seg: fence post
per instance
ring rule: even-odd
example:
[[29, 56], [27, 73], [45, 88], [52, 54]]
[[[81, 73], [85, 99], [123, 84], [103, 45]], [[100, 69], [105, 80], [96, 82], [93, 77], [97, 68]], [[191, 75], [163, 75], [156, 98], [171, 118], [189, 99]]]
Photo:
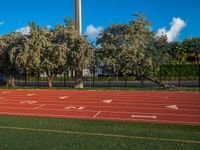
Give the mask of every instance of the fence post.
[[[162, 78], [162, 65], [160, 65], [159, 70], [159, 79], [161, 82]], [[154, 73], [155, 75], [155, 70]]]
[[66, 72], [64, 72], [64, 87], [66, 87]]
[[27, 72], [25, 68], [25, 86], [27, 86]]
[[181, 77], [180, 68], [181, 65], [180, 64], [180, 59], [179, 59], [178, 72], [179, 83], [179, 87], [181, 86], [181, 82], [180, 75]]
[[40, 86], [40, 72], [38, 68], [37, 73], [37, 86]]
[[95, 84], [95, 75], [96, 69], [94, 65], [93, 70], [93, 81], [92, 85], [94, 88]]
[[125, 75], [125, 88], [127, 88], [127, 75]]

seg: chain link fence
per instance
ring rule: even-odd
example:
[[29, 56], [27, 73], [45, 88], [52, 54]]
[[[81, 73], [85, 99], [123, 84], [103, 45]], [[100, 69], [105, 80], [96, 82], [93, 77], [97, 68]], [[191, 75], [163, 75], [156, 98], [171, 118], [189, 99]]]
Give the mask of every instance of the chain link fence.
[[[155, 76], [153, 77], [162, 83], [173, 87], [199, 87], [200, 89], [200, 65], [173, 65], [169, 64], [171, 65], [163, 65], [161, 66], [159, 71], [155, 72]], [[133, 75], [124, 76], [117, 73], [112, 73], [114, 74], [107, 75], [104, 73], [104, 69], [101, 68], [99, 72], [99, 68], [95, 68], [90, 71], [86, 71], [90, 73], [88, 73], [83, 76], [84, 87], [159, 87], [158, 83], [143, 79], [139, 79]], [[19, 86], [48, 86], [48, 79], [45, 73], [37, 71], [37, 72], [32, 71], [34, 72], [27, 72], [19, 73], [16, 78], [16, 85]], [[73, 87], [73, 86], [75, 82], [75, 74], [70, 71], [65, 72], [65, 73], [58, 75], [53, 78], [53, 86], [56, 87]]]

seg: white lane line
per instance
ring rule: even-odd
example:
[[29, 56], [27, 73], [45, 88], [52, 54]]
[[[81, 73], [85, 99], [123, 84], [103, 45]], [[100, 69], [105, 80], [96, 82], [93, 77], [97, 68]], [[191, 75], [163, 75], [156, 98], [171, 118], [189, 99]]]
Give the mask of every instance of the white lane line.
[[[122, 121], [143, 121], [148, 122], [163, 123], [179, 124], [198, 125], [200, 125], [200, 122], [180, 121], [164, 120], [153, 120], [137, 119], [130, 119], [126, 118], [128, 119], [120, 118], [111, 118], [113, 117], [108, 118], [102, 117], [98, 117], [98, 119], [105, 120], [111, 120], [115, 121], [113, 120]], [[91, 117], [89, 116], [75, 116], [71, 115], [71, 116], [62, 115], [48, 114], [49, 115], [45, 114], [41, 114], [27, 113], [22, 113], [16, 112], [18, 113], [5, 112], [1, 112], [0, 110], [0, 114], [11, 115], [17, 115], [32, 116], [37, 116], [44, 117], [42, 116], [57, 117], [70, 118], [85, 119], [91, 119]], [[95, 119], [94, 117], [93, 119]]]
[[18, 103], [22, 104], [36, 104], [38, 102], [36, 101], [22, 101]]
[[100, 110], [98, 113], [97, 111], [97, 115], [96, 113], [92, 118], [96, 118], [101, 112]]
[[[117, 113], [128, 114], [126, 113], [130, 114], [134, 114], [132, 113], [136, 114], [149, 115], [165, 116], [175, 116], [186, 117], [184, 116], [191, 117], [200, 117], [200, 115], [196, 115], [184, 114], [169, 114], [165, 113], [167, 114], [154, 113], [150, 113], [136, 112], [124, 112], [116, 111], [118, 112], [114, 111], [102, 111], [100, 112], [109, 113]], [[63, 111], [63, 109], [56, 109], [44, 108], [40, 108], [43, 110], [50, 110]], [[91, 110], [87, 109], [89, 110], [82, 110], [84, 111], [88, 111], [91, 112], [89, 111], [95, 112], [98, 110]], [[0, 107], [1, 108], [6, 108], [4, 107]], [[23, 108], [23, 109], [27, 109], [26, 108]], [[10, 108], [12, 109], [13, 109], [15, 108]], [[27, 108], [28, 109], [29, 109], [31, 108]], [[11, 107], [7, 107], [9, 108]]]
[[35, 96], [37, 94], [32, 94], [34, 93], [30, 94], [27, 94], [28, 97]]
[[114, 100], [104, 100], [101, 102], [109, 104]]
[[137, 115], [131, 115], [131, 118], [148, 118], [157, 119], [157, 116], [149, 116]]
[[45, 104], [43, 104], [39, 106], [32, 109], [37, 109], [45, 106]]
[[165, 107], [171, 109], [175, 110], [179, 110], [180, 109], [176, 106], [178, 105], [169, 105], [171, 106], [167, 106]]
[[98, 119], [103, 120], [111, 120], [115, 121], [113, 120], [120, 121], [129, 121], [134, 122], [132, 121], [136, 122], [134, 121], [139, 122], [143, 121], [145, 122], [158, 123], [162, 123], [167, 124], [165, 123], [170, 124], [168, 123], [173, 124], [180, 124], [185, 125], [183, 124], [192, 125], [190, 124], [195, 125], [200, 125], [200, 122], [188, 121], [181, 121], [165, 120], [161, 120], [157, 119], [156, 121], [156, 119], [152, 120], [148, 119], [141, 119], [137, 118], [139, 119], [133, 118], [135, 119], [124, 118], [120, 118], [114, 117], [116, 118], [108, 117], [98, 117]]
[[58, 98], [61, 99], [61, 100], [69, 98], [69, 96], [63, 96]]
[[[144, 107], [140, 106], [139, 108], [139, 106], [135, 107], [127, 106], [129, 107], [125, 106], [127, 107], [123, 106], [96, 106], [95, 103], [91, 102], [90, 102], [91, 104], [84, 105], [86, 104], [83, 103], [82, 105], [89, 107], [102, 108], [100, 107], [111, 108], [121, 109], [119, 108], [126, 109], [124, 108], [129, 109], [144, 109], [159, 110], [165, 110], [167, 109], [163, 107], [163, 108], [148, 107]], [[39, 102], [47, 102], [46, 105], [53, 106], [62, 106], [67, 104], [69, 103], [62, 104], [48, 104], [48, 102], [56, 102], [54, 101], [43, 101], [45, 100]], [[185, 111], [189, 111], [196, 112], [200, 112], [200, 110], [196, 108], [194, 109], [191, 108], [189, 109], [184, 108], [180, 110]], [[14, 102], [20, 102], [20, 100], [6, 100], [5, 99], [6, 103], [12, 104]], [[72, 101], [67, 101], [69, 102], [70, 105]], [[196, 106], [194, 105], [187, 105], [190, 106]], [[180, 105], [183, 106], [188, 106], [186, 105]], [[130, 112], [132, 111], [128, 111], [126, 112]], [[99, 102], [95, 102], [98, 103], [99, 105]], [[78, 100], [77, 102], [79, 102]], [[82, 102], [81, 100], [80, 102]]]
[[41, 114], [27, 113], [22, 113], [18, 112], [16, 113], [4, 112], [0, 112], [0, 114], [11, 115], [17, 115], [32, 116], [36, 116], [45, 117], [43, 116], [48, 117], [58, 117], [67, 118], [71, 118], [86, 119], [91, 119], [92, 116], [82, 116], [68, 115], [69, 116], [65, 115], [61, 115], [49, 114]]
[[[100, 112], [109, 113], [117, 113], [128, 114], [126, 113], [130, 114], [134, 114], [132, 113], [136, 114], [149, 115], [166, 116], [181, 116], [185, 117], [183, 116], [192, 117], [199, 117], [200, 115], [196, 115], [184, 114], [169, 114], [165, 113], [167, 114], [154, 113], [150, 113], [136, 112], [124, 112], [116, 111], [118, 112], [114, 111], [102, 111]], [[6, 108], [15, 110], [22, 109], [28, 110], [32, 110], [34, 108], [20, 108], [22, 107], [18, 108], [8, 107], [4, 107], [0, 106], [0, 110], [1, 108], [5, 109]], [[63, 111], [63, 109], [59, 109], [45, 108], [39, 108], [42, 110], [48, 110], [59, 111]], [[88, 112], [97, 112], [97, 110], [83, 110], [81, 111]], [[75, 111], [77, 110], [71, 109], [65, 109], [68, 111]]]

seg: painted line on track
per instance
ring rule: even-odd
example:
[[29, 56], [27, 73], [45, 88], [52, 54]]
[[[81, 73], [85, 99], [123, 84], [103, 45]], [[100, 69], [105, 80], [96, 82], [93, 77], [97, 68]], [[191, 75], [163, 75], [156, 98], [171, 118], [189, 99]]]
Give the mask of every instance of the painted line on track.
[[5, 91], [0, 93], [4, 94], [9, 94], [11, 92]]
[[[135, 110], [131, 111], [122, 111], [118, 110], [112, 111], [99, 109], [97, 109], [102, 107], [103, 106], [98, 106], [99, 107], [95, 106], [87, 105], [82, 105], [81, 107], [77, 107], [77, 108], [81, 108], [76, 110], [89, 111], [100, 111], [104, 112], [121, 113], [136, 113], [149, 114], [153, 114], [157, 115], [157, 114], [162, 116], [163, 115], [180, 116], [200, 116], [200, 111], [200, 110], [191, 110], [193, 109], [189, 110], [188, 109], [186, 110], [182, 109], [182, 111], [185, 111], [198, 112], [199, 114], [194, 114], [196, 115], [190, 114], [185, 114], [169, 113], [163, 113], [157, 112], [159, 113], [154, 112], [156, 113], [148, 112], [150, 113], [146, 112], [142, 112], [134, 111]], [[30, 104], [37, 107], [38, 107], [40, 107], [37, 109], [46, 110], [64, 111], [62, 110], [66, 107], [68, 106], [62, 104], [62, 105], [47, 104], [43, 104], [39, 105], [40, 106], [37, 105], [39, 104]], [[12, 107], [6, 106], [4, 107], [0, 106], [0, 110], [2, 107], [2, 109], [7, 108], [14, 109], [18, 110], [16, 109], [34, 109], [32, 108], [23, 107], [19, 104], [18, 103], [19, 107], [14, 107], [10, 106]], [[49, 108], [40, 108], [41, 105], [46, 106], [63, 106], [63, 109]], [[110, 108], [119, 108], [124, 109], [122, 108], [127, 109], [129, 108], [134, 109], [147, 109], [145, 108], [140, 108], [124, 107], [114, 107], [110, 106], [108, 107], [104, 106], [103, 107]], [[149, 109], [154, 110], [162, 110], [169, 111], [165, 108], [159, 109], [152, 108], [149, 108]], [[87, 107], [94, 107], [94, 109], [87, 109]], [[6, 103], [1, 103], [4, 104]], [[74, 105], [73, 107], [75, 107]]]
[[101, 112], [100, 110], [98, 113], [97, 111], [97, 115], [96, 113], [92, 118], [96, 118]]
[[117, 121], [126, 121], [131, 122], [129, 121], [134, 122], [139, 122], [143, 121], [141, 122], [157, 123], [170, 124], [168, 123], [173, 124], [180, 124], [195, 125], [199, 125], [200, 127], [200, 123], [198, 122], [179, 121], [160, 120], [153, 120], [137, 119], [131, 119], [117, 118], [113, 118], [109, 117], [111, 118], [100, 117], [96, 118], [81, 116], [72, 116], [58, 115], [54, 115], [50, 114], [46, 115], [42, 114], [35, 114], [17, 113], [1, 112], [0, 113], [0, 114], [7, 115], [12, 115], [19, 116], [17, 115], [26, 116], [30, 116], [43, 117], [60, 118], [78, 119], [83, 119], [94, 120], [92, 119], [96, 120], [100, 120]]
[[[74, 112], [95, 112], [93, 113], [97, 112], [98, 114], [95, 118], [101, 113], [115, 113], [128, 114], [133, 115], [131, 114], [146, 115], [150, 115], [165, 116], [170, 116], [185, 117], [200, 117], [200, 115], [196, 115], [184, 114], [178, 114], [162, 113], [164, 114], [158, 113], [147, 113], [134, 111], [130, 112], [126, 112], [114, 111], [105, 111], [91, 110], [83, 109], [85, 110], [75, 109], [50, 109], [40, 108], [42, 107], [41, 105], [35, 108], [19, 107], [21, 108], [5, 107], [0, 107], [0, 110], [1, 108], [3, 109], [22, 110], [20, 109], [28, 110], [37, 110], [35, 109], [39, 110], [52, 111], [56, 111], [67, 112], [65, 111]], [[30, 114], [31, 116], [31, 113], [27, 113], [27, 115]], [[43, 114], [44, 117], [47, 114]], [[67, 114], [66, 117], [68, 117]], [[1, 110], [0, 111], [1, 114]], [[13, 113], [15, 113], [14, 111]]]
[[77, 119], [88, 119], [92, 120], [92, 116], [79, 116], [81, 115], [77, 116], [73, 115], [68, 116], [62, 115], [46, 114], [41, 114], [37, 113], [39, 114], [29, 113], [18, 113], [4, 112], [0, 112], [0, 114], [5, 115], [12, 115], [17, 116], [21, 115], [22, 116], [29, 116], [44, 117], [58, 118], [62, 118]]
[[[162, 119], [162, 115], [165, 123], [173, 122], [174, 124], [175, 117], [184, 117], [177, 122], [189, 122], [190, 125], [193, 121], [199, 125], [200, 123], [195, 121], [199, 121], [200, 108], [199, 103], [200, 105], [199, 93], [189, 92], [156, 92], [152, 91], [148, 92], [140, 92], [130, 91], [126, 92], [122, 91], [97, 91], [93, 92], [89, 91], [81, 91], [81, 95], [79, 95], [77, 90], [73, 91], [63, 91], [48, 90], [52, 94], [49, 96], [44, 96], [47, 90], [30, 90], [17, 91], [11, 90], [13, 91], [0, 91], [6, 95], [5, 99], [3, 100], [1, 104], [6, 107], [1, 107], [3, 112], [5, 108], [10, 109], [11, 114], [14, 110], [18, 111], [21, 109], [28, 112], [23, 115], [31, 115], [38, 116], [38, 114], [42, 116], [53, 117], [57, 117], [72, 118], [74, 117], [63, 113], [56, 111], [65, 111], [64, 107], [71, 106], [71, 105], [78, 108], [81, 106], [84, 110], [81, 109], [82, 114], [79, 109], [71, 110], [75, 113], [70, 113], [76, 118], [92, 119], [92, 112], [93, 114], [94, 120], [104, 118], [103, 120], [121, 120], [132, 121], [136, 120], [140, 121], [141, 119], [132, 118], [132, 120], [129, 118], [123, 118], [123, 115], [120, 118], [120, 113], [122, 114], [131, 114], [147, 116], [150, 115], [157, 115]], [[26, 106], [18, 108], [15, 108], [19, 106], [14, 104], [12, 100], [9, 99], [19, 99], [14, 102], [18, 102], [22, 101], [29, 104], [35, 108], [28, 108]], [[70, 99], [65, 103], [58, 101], [60, 96], [69, 95]], [[99, 115], [101, 112], [108, 113], [119, 113], [119, 115], [115, 114], [115, 119], [112, 115], [110, 119], [108, 119], [109, 117], [103, 114]], [[102, 104], [102, 100], [111, 100], [111, 99], [115, 101], [113, 103], [107, 101], [108, 104]], [[35, 99], [34, 95], [37, 95], [37, 100], [39, 104], [35, 106], [33, 103]], [[153, 120], [152, 122], [163, 122], [163, 120]], [[165, 116], [175, 116], [170, 119], [163, 117]], [[51, 106], [57, 106], [58, 109], [51, 109]], [[32, 109], [33, 113], [36, 108], [35, 114], [30, 114]], [[8, 104], [12, 104], [12, 107], [7, 107]], [[45, 109], [41, 107], [46, 106], [50, 106]], [[137, 112], [142, 110], [144, 108], [145, 112]], [[87, 114], [84, 118], [83, 116], [85, 111], [86, 115]], [[28, 101], [26, 95], [28, 96], [30, 94]], [[187, 117], [191, 117], [191, 119], [187, 119]], [[151, 113], [148, 113], [148, 108]], [[64, 106], [63, 107], [63, 109], [58, 108]], [[80, 114], [74, 112], [76, 111], [80, 113]], [[108, 106], [106, 106], [110, 103], [112, 103]], [[120, 109], [124, 109], [121, 112]], [[152, 113], [155, 111], [158, 113]], [[58, 115], [50, 114], [54, 113]], [[42, 114], [42, 109], [44, 111]], [[32, 93], [36, 93], [33, 95]], [[51, 103], [53, 104], [46, 104]], [[178, 111], [176, 110], [181, 109]], [[172, 109], [174, 112], [173, 114]]]
[[[45, 101], [43, 102], [47, 102], [43, 104], [49, 105], [53, 105], [57, 106], [62, 105], [68, 105], [68, 103], [77, 103], [79, 102], [68, 101], [64, 103], [65, 102], [55, 101]], [[143, 108], [154, 108], [152, 107], [147, 107], [150, 106], [157, 106], [164, 107], [162, 108], [169, 107], [166, 105], [170, 105], [169, 104], [145, 104], [146, 105], [145, 107], [141, 106], [137, 106], [138, 108], [142, 107]], [[3, 102], [4, 104], [8, 103], [9, 104], [16, 104], [16, 102], [22, 102], [22, 100], [15, 101], [11, 100], [4, 99], [2, 102], [1, 100], [0, 103]], [[130, 107], [128, 107], [124, 106], [125, 107], [119, 107], [115, 105], [121, 105], [119, 104], [114, 104], [114, 106], [111, 106], [105, 105], [105, 107], [110, 107], [123, 108], [133, 108], [133, 107], [131, 107], [128, 104], [126, 105]], [[179, 106], [186, 107], [186, 106], [190, 107], [197, 106], [195, 105], [177, 105]], [[83, 104], [86, 103], [90, 103], [86, 101], [85, 102], [81, 102], [81, 104], [89, 106], [93, 106], [93, 105]], [[143, 105], [140, 103], [135, 103], [135, 105]], [[48, 104], [46, 103], [51, 103], [49, 102], [56, 102], [53, 104]], [[98, 106], [94, 105], [94, 108], [95, 106], [98, 107], [104, 107], [104, 105], [102, 106]], [[182, 110], [191, 110], [189, 109], [183, 109], [185, 108], [181, 109]], [[93, 103], [96, 104], [103, 104], [101, 103]], [[37, 102], [41, 103], [41, 101], [37, 101]], [[175, 105], [171, 105], [170, 106], [174, 106]], [[36, 102], [36, 101], [32, 101], [35, 102]], [[134, 109], [135, 108], [137, 107], [134, 107]], [[159, 109], [161, 108], [156, 108]], [[193, 110], [195, 109], [190, 109]], [[25, 102], [24, 100], [23, 102]], [[27, 100], [26, 102], [28, 102]]]
[[25, 96], [31, 97], [32, 96], [36, 96], [36, 94], [34, 93], [30, 93], [32, 94], [28, 94]]
[[164, 120], [157, 120], [153, 119], [155, 120], [146, 119], [142, 119], [126, 118], [115, 118], [109, 117], [111, 118], [100, 117], [96, 117], [98, 118], [92, 118], [96, 120], [100, 120], [115, 121], [120, 121], [135, 122], [146, 122], [151, 123], [166, 124], [172, 124], [187, 125], [196, 125], [200, 126], [200, 122], [184, 121], [180, 121]]
[[[151, 108], [147, 106], [158, 106], [165, 108], [169, 106], [173, 106], [174, 109], [178, 109], [177, 105], [180, 107], [200, 107], [200, 105], [185, 105], [179, 104], [175, 105], [177, 106], [165, 103], [160, 104], [144, 103], [135, 103], [131, 104], [134, 105], [136, 106], [133, 108], [139, 107], [146, 108]], [[47, 102], [44, 104], [49, 105], [64, 105], [65, 102], [66, 104], [67, 105], [69, 103], [79, 103], [83, 105], [89, 105], [84, 103], [97, 104], [102, 104], [102, 102], [93, 102], [83, 101], [85, 102], [81, 101], [71, 101], [73, 100], [64, 101], [64, 102], [62, 101], [56, 100], [58, 101], [43, 101], [39, 100], [38, 102], [42, 103], [43, 102]], [[19, 102], [23, 101], [21, 99], [19, 100], [12, 100], [4, 99], [6, 103], [10, 103], [15, 104], [15, 102]], [[116, 103], [112, 105], [115, 105], [113, 106], [111, 107], [117, 107], [116, 105], [126, 105], [131, 107], [132, 109], [133, 107], [130, 106], [130, 104], [126, 103]], [[145, 107], [143, 106], [137, 106], [138, 105], [142, 105], [142, 104], [146, 105]], [[183, 108], [183, 109], [180, 110], [191, 110], [189, 109], [188, 109]], [[54, 104], [46, 104], [48, 103], [52, 103], [50, 102], [54, 102]], [[195, 110], [193, 109], [195, 108], [191, 109], [192, 110]], [[197, 108], [198, 110], [200, 109], [198, 108]], [[107, 106], [109, 105], [104, 105]], [[103, 106], [98, 106], [101, 107]], [[156, 108], [159, 109], [161, 108]], [[2, 100], [1, 102], [3, 102]], [[92, 106], [91, 104], [90, 106]]]
[[32, 109], [38, 109], [45, 106], [45, 104], [42, 104], [39, 106]]
[[[189, 105], [185, 104], [178, 104], [176, 103], [181, 103], [181, 102], [171, 101], [170, 101], [160, 104], [162, 102], [158, 101], [154, 101], [158, 103], [154, 103], [150, 102], [133, 101], [130, 103], [126, 103], [126, 101], [121, 101], [123, 100], [119, 101], [115, 100], [115, 103], [113, 104], [125, 104], [123, 105], [128, 104], [126, 105], [135, 104], [140, 104], [156, 106], [157, 105], [166, 105], [175, 104], [181, 106], [198, 106], [196, 105], [200, 106], [200, 102], [199, 101], [197, 105], [197, 102], [195, 102], [191, 101], [191, 100], [187, 102], [183, 102], [183, 100], [182, 103], [189, 103]], [[101, 103], [105, 101], [101, 99], [97, 100], [95, 99], [87, 100], [89, 99], [85, 100], [81, 98], [81, 100], [72, 99], [68, 99], [67, 103], [68, 102], [80, 102], [85, 103], [83, 102], [90, 103]], [[41, 100], [41, 99], [38, 101], [43, 102], [55, 102], [55, 100], [58, 102], [62, 102], [58, 100], [60, 99], [53, 98], [52, 100], [46, 99], [48, 100]], [[7, 99], [9, 98], [3, 98], [5, 99], [12, 102], [17, 102], [22, 100], [23, 99], [27, 99], [27, 97], [21, 98], [20, 96], [19, 100], [12, 100], [16, 98], [10, 99], [12, 98]], [[106, 101], [105, 104], [106, 102], [108, 103], [111, 101]]]
[[131, 115], [131, 118], [146, 118], [157, 119], [157, 116], [149, 116], [145, 115], [147, 116], [141, 115]]

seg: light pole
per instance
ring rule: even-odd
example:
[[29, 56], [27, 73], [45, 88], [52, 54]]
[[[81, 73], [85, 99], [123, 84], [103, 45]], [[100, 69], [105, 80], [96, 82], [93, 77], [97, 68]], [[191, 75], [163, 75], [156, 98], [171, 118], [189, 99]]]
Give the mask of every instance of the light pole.
[[82, 33], [82, 7], [81, 0], [75, 0], [75, 27], [79, 34], [81, 35]]
[[[83, 34], [82, 33], [82, 9], [81, 0], [75, 0], [75, 28], [79, 35]], [[75, 86], [73, 87], [78, 88], [83, 88], [83, 82], [82, 78], [83, 74], [83, 71], [77, 70], [75, 70], [75, 79], [76, 77]]]

